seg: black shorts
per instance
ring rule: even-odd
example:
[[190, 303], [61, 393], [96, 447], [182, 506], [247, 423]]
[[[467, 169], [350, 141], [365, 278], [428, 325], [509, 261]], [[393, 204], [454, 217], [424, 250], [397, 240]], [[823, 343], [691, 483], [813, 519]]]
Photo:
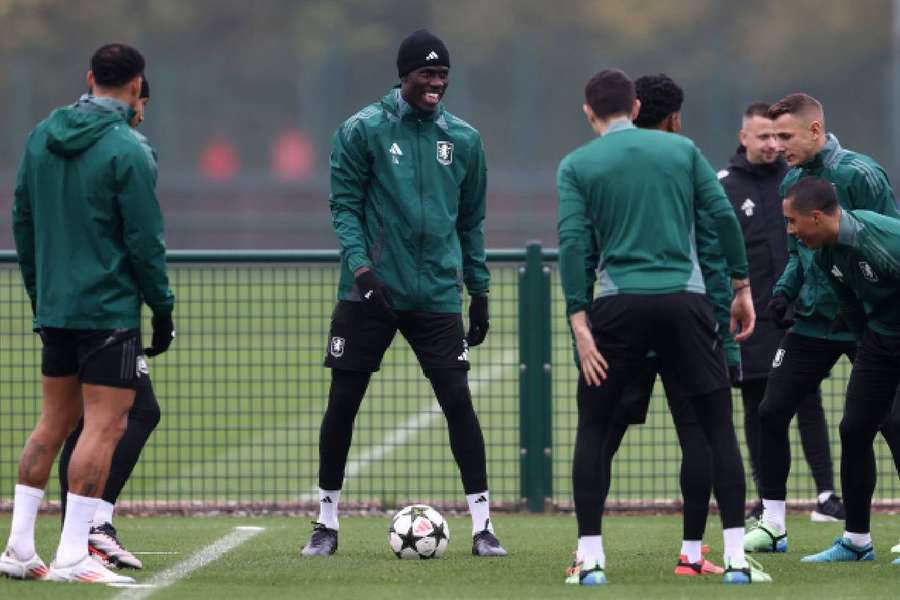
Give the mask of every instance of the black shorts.
[[353, 371], [368, 372], [378, 371], [384, 354], [398, 329], [414, 351], [423, 370], [434, 369], [469, 369], [469, 356], [461, 313], [439, 313], [412, 311], [398, 311], [396, 324], [382, 322], [368, 315], [364, 310], [361, 302], [340, 300], [334, 309], [324, 363], [326, 367]]
[[43, 327], [40, 333], [43, 344], [42, 357], [42, 375], [49, 377], [61, 377], [77, 375], [81, 383], [123, 388], [137, 389], [149, 383], [149, 369], [142, 349], [140, 331], [136, 329], [92, 330], [61, 329]]
[[597, 298], [590, 309], [591, 328], [599, 350], [609, 362], [610, 369], [619, 368], [628, 383], [637, 378], [647, 359], [647, 353], [652, 350], [658, 355], [664, 383], [668, 378], [676, 389], [688, 396], [700, 395], [730, 387], [725, 357], [721, 344], [711, 303], [704, 294], [680, 293], [653, 295], [626, 294]]

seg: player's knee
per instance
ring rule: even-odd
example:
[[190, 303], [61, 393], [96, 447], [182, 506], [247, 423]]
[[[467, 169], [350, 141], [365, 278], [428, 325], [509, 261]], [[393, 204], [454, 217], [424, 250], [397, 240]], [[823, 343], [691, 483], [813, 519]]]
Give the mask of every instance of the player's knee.
[[425, 372], [431, 382], [440, 405], [444, 413], [448, 416], [471, 412], [475, 409], [473, 409], [466, 371], [459, 369], [435, 369]]
[[147, 430], [151, 432], [157, 427], [161, 419], [161, 411], [158, 403], [154, 401], [131, 411], [128, 418], [129, 422], [137, 422]]
[[788, 429], [792, 416], [772, 402], [763, 401], [759, 407], [759, 421], [761, 431], [772, 431], [777, 432]]
[[839, 429], [842, 445], [846, 452], [847, 442], [851, 443], [869, 438], [873, 438], [878, 428], [878, 424], [871, 421], [873, 420], [862, 415], [856, 415], [852, 414], [845, 414], [840, 423]]

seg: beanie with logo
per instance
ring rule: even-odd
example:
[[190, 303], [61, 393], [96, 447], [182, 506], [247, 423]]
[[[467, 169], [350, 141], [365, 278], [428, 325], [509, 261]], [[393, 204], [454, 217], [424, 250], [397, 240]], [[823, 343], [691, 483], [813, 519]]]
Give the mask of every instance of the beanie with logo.
[[448, 50], [442, 40], [425, 29], [422, 29], [414, 32], [404, 39], [398, 51], [397, 61], [398, 75], [402, 77], [414, 70], [426, 66], [441, 66], [450, 67]]

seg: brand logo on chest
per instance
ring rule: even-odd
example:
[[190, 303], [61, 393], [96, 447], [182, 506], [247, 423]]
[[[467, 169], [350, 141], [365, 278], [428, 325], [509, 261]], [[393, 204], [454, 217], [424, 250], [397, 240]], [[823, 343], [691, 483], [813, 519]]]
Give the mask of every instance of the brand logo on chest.
[[755, 205], [750, 198], [747, 198], [741, 206], [741, 210], [744, 212], [747, 217], [753, 216], [754, 212]]
[[865, 279], [871, 282], [878, 282], [879, 278], [871, 266], [867, 261], [861, 261], [858, 263], [861, 272]]
[[438, 162], [443, 165], [451, 165], [453, 158], [454, 143], [447, 141], [438, 141], [437, 146], [436, 157]]

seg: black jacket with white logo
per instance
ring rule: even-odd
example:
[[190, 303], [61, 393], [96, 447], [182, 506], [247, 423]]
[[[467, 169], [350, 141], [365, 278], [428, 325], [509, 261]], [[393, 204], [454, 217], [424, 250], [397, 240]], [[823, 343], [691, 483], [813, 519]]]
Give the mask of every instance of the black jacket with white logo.
[[749, 339], [741, 344], [743, 380], [767, 378], [773, 356], [784, 333], [769, 318], [765, 309], [771, 297], [771, 291], [785, 267], [788, 258], [786, 233], [779, 191], [779, 186], [789, 168], [781, 157], [772, 164], [754, 165], [747, 160], [745, 147], [741, 146], [731, 158], [727, 169], [719, 171], [719, 178], [731, 202], [741, 224], [746, 247], [753, 298], [757, 319], [756, 330]]

